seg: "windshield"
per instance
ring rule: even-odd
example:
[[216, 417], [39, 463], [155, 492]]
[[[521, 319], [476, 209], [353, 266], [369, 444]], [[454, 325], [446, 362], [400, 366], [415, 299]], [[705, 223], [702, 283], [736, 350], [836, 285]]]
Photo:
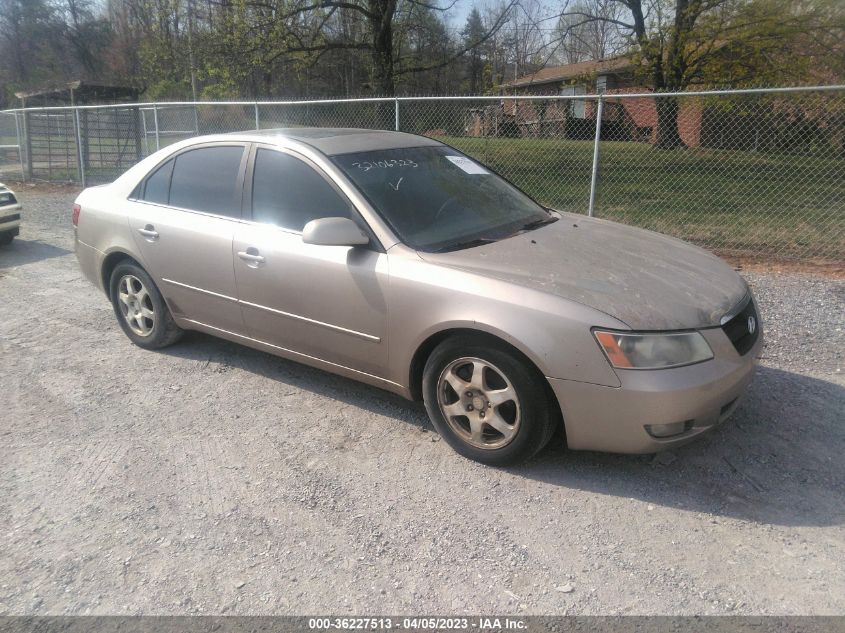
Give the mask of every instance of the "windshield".
[[404, 243], [418, 250], [432, 252], [458, 249], [500, 239], [554, 220], [553, 216], [523, 193], [478, 163], [449, 147], [438, 146], [381, 150], [333, 156], [333, 160], [357, 186]]

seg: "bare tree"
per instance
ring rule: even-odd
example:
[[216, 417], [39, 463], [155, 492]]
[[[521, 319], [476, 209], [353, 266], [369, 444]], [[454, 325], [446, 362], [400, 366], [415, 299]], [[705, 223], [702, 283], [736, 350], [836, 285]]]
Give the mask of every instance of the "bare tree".
[[[831, 24], [825, 0], [806, 2], [792, 2], [788, 0], [740, 0], [609, 0], [605, 2], [578, 0], [565, 0], [559, 20], [565, 25], [564, 34], [570, 34], [599, 24], [615, 28], [628, 37], [633, 49], [632, 60], [636, 68], [642, 69], [653, 89], [657, 91], [681, 91], [706, 76], [708, 70], [719, 68], [723, 76], [727, 65], [719, 62], [727, 58], [741, 58], [753, 72], [740, 75], [760, 78], [762, 69], [779, 65], [774, 60], [783, 59], [784, 43], [809, 30]], [[683, 145], [677, 126], [679, 104], [676, 98], [666, 97], [657, 100], [657, 147], [672, 148]], [[782, 60], [787, 65], [795, 62]]]
[[[273, 20], [286, 28], [286, 36], [293, 42], [278, 48], [278, 56], [300, 53], [311, 53], [320, 54], [330, 50], [348, 50], [369, 51], [371, 60], [374, 91], [387, 96], [395, 94], [396, 78], [400, 75], [445, 67], [477, 46], [487, 41], [501, 28], [517, 0], [510, 0], [496, 20], [481, 37], [460, 47], [446, 58], [436, 62], [419, 64], [415, 59], [397, 58], [394, 39], [394, 27], [401, 0], [294, 0], [285, 10], [274, 13]], [[322, 27], [324, 22], [337, 12], [354, 14], [363, 19], [367, 25], [366, 38], [347, 40], [328, 37]], [[421, 0], [402, 0], [402, 2], [440, 12], [446, 11], [454, 5], [454, 0], [449, 5], [443, 6]], [[300, 29], [293, 20], [298, 17], [309, 17], [320, 16], [318, 29]], [[244, 0], [248, 7], [267, 6], [273, 0]]]
[[509, 52], [509, 60], [512, 65], [512, 78], [515, 79], [522, 75], [533, 72], [544, 65], [548, 58], [545, 52], [549, 46], [543, 30], [545, 5], [538, 0], [520, 0], [511, 13], [505, 29], [504, 43]]
[[[618, 23], [624, 15], [624, 6], [614, 0], [578, 0], [571, 6], [571, 13], [560, 16], [557, 27], [558, 37], [561, 42], [559, 55], [569, 64], [586, 61], [604, 59], [618, 55], [627, 45], [623, 28]], [[582, 19], [582, 15], [593, 15], [602, 19], [586, 21]]]
[[[696, 25], [708, 14], [714, 14], [731, 0], [675, 0], [671, 6], [660, 0], [610, 0], [624, 11], [621, 17], [616, 12], [602, 13], [594, 6], [585, 6], [578, 0], [566, 0], [560, 19], [567, 21], [570, 31], [598, 23], [616, 26], [626, 33], [637, 46], [638, 56], [649, 70], [650, 80], [653, 89], [675, 91], [684, 89], [695, 74], [695, 68], [714, 47], [715, 42], [697, 42]], [[657, 101], [657, 147], [672, 148], [683, 144], [677, 128], [678, 101], [673, 98], [662, 98]]]

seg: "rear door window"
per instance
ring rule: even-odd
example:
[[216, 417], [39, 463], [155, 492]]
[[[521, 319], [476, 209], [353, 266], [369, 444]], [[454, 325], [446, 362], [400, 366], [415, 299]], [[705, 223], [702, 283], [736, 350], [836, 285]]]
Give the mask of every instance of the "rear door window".
[[241, 163], [244, 150], [243, 146], [219, 146], [199, 148], [182, 153], [175, 158], [169, 191], [169, 205], [181, 208], [232, 217], [241, 217], [241, 193], [238, 185]]

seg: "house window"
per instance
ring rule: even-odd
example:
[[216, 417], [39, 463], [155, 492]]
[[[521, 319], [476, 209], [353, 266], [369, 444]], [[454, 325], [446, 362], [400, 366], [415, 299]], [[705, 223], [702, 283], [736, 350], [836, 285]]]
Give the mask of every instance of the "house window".
[[608, 75], [601, 75], [597, 77], [596, 84], [596, 89], [597, 93], [602, 93], [606, 91], [608, 87]]
[[[569, 107], [569, 116], [573, 118], [582, 119], [586, 118], [585, 100], [567, 100]], [[586, 85], [574, 85], [572, 86], [565, 86], [561, 88], [561, 96], [573, 96], [586, 94]]]

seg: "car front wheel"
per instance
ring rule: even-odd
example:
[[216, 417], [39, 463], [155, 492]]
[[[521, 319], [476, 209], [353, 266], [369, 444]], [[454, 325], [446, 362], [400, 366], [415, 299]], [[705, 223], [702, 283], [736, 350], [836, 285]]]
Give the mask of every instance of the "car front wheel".
[[148, 274], [139, 266], [133, 262], [125, 261], [116, 266], [110, 277], [110, 294], [114, 310], [121, 328], [134, 344], [146, 349], [158, 349], [176, 342], [183, 334], [183, 330], [177, 326], [161, 294]]
[[454, 450], [468, 458], [490, 465], [508, 465], [526, 460], [542, 449], [553, 435], [557, 420], [544, 385], [545, 379], [527, 360], [494, 339], [483, 337], [454, 337], [444, 341], [433, 351], [426, 364], [423, 377], [423, 392], [426, 409], [436, 429]]

